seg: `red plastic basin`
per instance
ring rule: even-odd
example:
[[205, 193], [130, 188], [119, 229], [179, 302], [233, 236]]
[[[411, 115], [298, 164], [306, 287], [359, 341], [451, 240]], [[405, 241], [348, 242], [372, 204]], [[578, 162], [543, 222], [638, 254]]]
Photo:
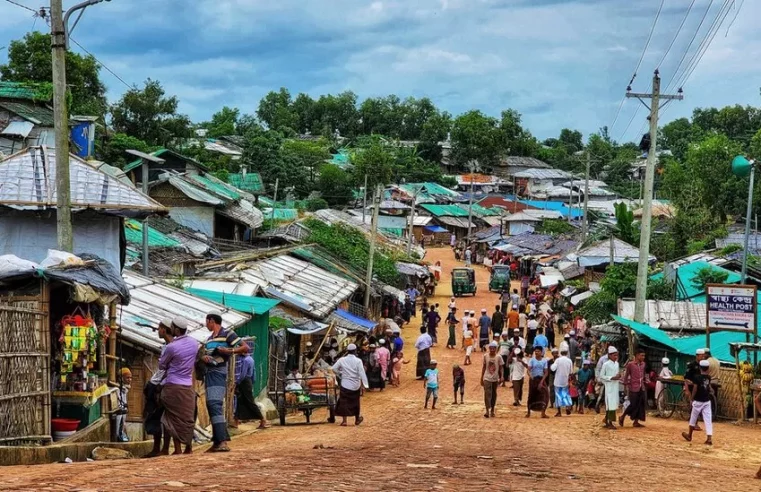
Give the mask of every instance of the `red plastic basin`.
[[60, 432], [75, 431], [78, 427], [81, 421], [76, 419], [56, 418], [51, 419], [52, 430]]

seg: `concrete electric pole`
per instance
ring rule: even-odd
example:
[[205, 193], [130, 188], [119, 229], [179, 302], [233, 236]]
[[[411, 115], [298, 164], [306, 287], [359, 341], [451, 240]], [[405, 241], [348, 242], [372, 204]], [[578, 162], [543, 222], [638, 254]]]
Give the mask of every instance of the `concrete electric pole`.
[[73, 253], [73, 229], [71, 219], [71, 201], [69, 159], [69, 122], [68, 109], [66, 105], [66, 69], [65, 60], [70, 31], [68, 27], [68, 21], [71, 14], [78, 11], [79, 15], [75, 21], [73, 29], [76, 25], [87, 7], [99, 3], [105, 0], [87, 0], [73, 6], [64, 14], [62, 0], [51, 0], [50, 12], [51, 26], [51, 36], [53, 95], [56, 156], [57, 232], [57, 243], [60, 250]]
[[66, 46], [66, 34], [63, 18], [62, 0], [51, 0], [51, 19], [53, 99], [54, 108], [56, 180], [57, 206], [56, 214], [57, 220], [57, 241], [59, 250], [73, 253], [73, 229], [71, 219], [71, 206], [69, 160], [69, 138], [68, 109], [66, 105], [66, 70], [65, 66]]
[[586, 241], [588, 234], [589, 221], [588, 218], [588, 207], [589, 187], [589, 183], [591, 160], [591, 156], [589, 150], [587, 150], [586, 155], [586, 165], [585, 176], [584, 197], [583, 212], [582, 231], [582, 243]]
[[366, 285], [364, 299], [364, 307], [366, 317], [369, 306], [373, 273], [374, 255], [376, 243], [376, 239], [378, 224], [378, 219], [381, 193], [381, 189], [380, 185], [376, 185], [376, 187], [373, 191], [373, 207], [372, 222], [371, 235], [369, 247], [369, 251], [368, 266], [366, 276]]
[[[661, 100], [665, 101], [664, 105], [670, 101], [683, 99], [682, 89], [680, 88], [677, 95], [666, 95], [660, 94], [660, 77], [657, 68], [653, 74], [652, 93], [632, 93], [628, 86], [626, 97], [635, 97], [650, 110], [649, 120], [650, 125], [649, 129], [650, 143], [647, 159], [643, 198], [643, 212], [641, 223], [638, 272], [636, 282], [635, 309], [634, 317], [636, 322], [644, 322], [647, 283], [649, 262], [648, 264], [651, 229], [652, 204], [655, 168], [657, 157], [657, 144], [658, 118]], [[651, 99], [651, 105], [647, 106], [643, 99]]]

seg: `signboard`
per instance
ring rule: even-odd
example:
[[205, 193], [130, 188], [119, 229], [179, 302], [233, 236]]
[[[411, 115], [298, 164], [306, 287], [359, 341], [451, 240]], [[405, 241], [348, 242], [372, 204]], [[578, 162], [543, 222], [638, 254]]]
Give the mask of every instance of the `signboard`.
[[707, 331], [729, 330], [755, 332], [757, 311], [757, 299], [756, 286], [746, 285], [710, 284], [706, 286], [707, 314]]

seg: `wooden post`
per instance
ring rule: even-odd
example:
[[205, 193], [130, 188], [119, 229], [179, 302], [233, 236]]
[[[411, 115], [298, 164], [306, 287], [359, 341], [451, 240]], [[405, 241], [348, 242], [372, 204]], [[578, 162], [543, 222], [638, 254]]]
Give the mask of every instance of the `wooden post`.
[[741, 399], [739, 421], [745, 421], [745, 407], [744, 403], [745, 401], [743, 389], [742, 377], [740, 373], [740, 367], [739, 360], [740, 352], [739, 347], [735, 353], [736, 374], [737, 374], [739, 389], [740, 401]]
[[116, 382], [116, 332], [118, 328], [116, 318], [116, 300], [109, 305], [109, 325], [111, 331], [108, 340], [108, 353], [107, 360], [108, 380], [112, 382]]

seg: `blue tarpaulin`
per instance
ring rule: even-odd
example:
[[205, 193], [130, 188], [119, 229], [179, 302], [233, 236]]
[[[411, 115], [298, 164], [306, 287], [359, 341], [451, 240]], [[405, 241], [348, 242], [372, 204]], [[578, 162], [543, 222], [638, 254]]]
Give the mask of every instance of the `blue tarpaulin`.
[[356, 315], [342, 309], [336, 309], [328, 318], [329, 321], [335, 321], [338, 326], [351, 330], [368, 332], [374, 328], [378, 323]]
[[425, 230], [432, 233], [444, 233], [449, 232], [448, 230], [440, 226], [436, 225], [430, 225], [432, 226], [428, 226], [424, 227]]

